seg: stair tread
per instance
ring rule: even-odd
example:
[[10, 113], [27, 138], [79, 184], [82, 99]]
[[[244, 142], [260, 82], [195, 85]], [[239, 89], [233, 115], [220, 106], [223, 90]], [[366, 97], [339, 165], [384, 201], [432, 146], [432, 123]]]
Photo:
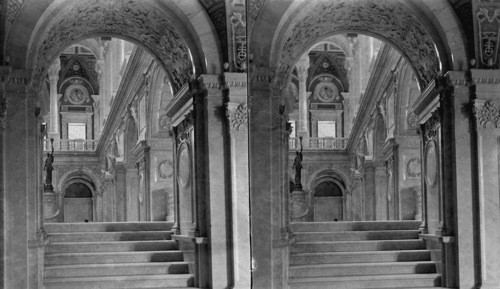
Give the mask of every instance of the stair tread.
[[128, 244], [133, 244], [142, 243], [140, 244], [149, 243], [164, 243], [162, 242], [176, 243], [176, 241], [174, 240], [125, 240], [123, 241], [83, 241], [67, 242], [69, 241], [61, 242], [50, 242], [47, 246], [56, 245], [103, 245]]
[[363, 240], [341, 241], [299, 241], [293, 244], [292, 246], [297, 245], [304, 245], [309, 244], [313, 245], [320, 244], [351, 244], [355, 243], [357, 244], [361, 243], [364, 244], [385, 243], [393, 243], [410, 242], [419, 243], [423, 243], [426, 241], [419, 239], [398, 239], [396, 240]]
[[139, 275], [117, 276], [109, 276], [75, 277], [54, 277], [44, 278], [44, 283], [52, 283], [75, 282], [92, 282], [97, 281], [101, 282], [112, 281], [123, 281], [144, 280], [148, 280], [179, 279], [187, 279], [195, 276], [191, 274], [163, 274], [161, 275]]
[[172, 234], [172, 231], [168, 230], [164, 230], [150, 231], [145, 230], [143, 231], [97, 231], [85, 232], [81, 231], [73, 232], [60, 232], [48, 233], [48, 236], [57, 235], [78, 235], [83, 234], [88, 235], [92, 234], [99, 235], [103, 235], [124, 234], [142, 234], [147, 233], [154, 234], [163, 233]]
[[372, 230], [356, 231], [352, 230], [338, 231], [305, 231], [295, 232], [293, 233], [297, 235], [316, 234], [343, 234], [348, 233], [357, 234], [378, 233], [395, 233], [406, 232], [404, 233], [410, 232], [414, 233], [415, 232], [420, 232], [420, 231], [416, 229], [412, 230], [407, 229], [403, 230]]
[[381, 254], [402, 253], [425, 253], [430, 252], [430, 250], [424, 249], [420, 250], [396, 250], [374, 251], [366, 251], [338, 252], [334, 251], [334, 252], [329, 251], [327, 252], [308, 252], [292, 253], [291, 256], [300, 256], [313, 255], [317, 256], [328, 255], [328, 254], [333, 255], [358, 255], [377, 254]]
[[138, 266], [143, 267], [150, 267], [172, 265], [181, 265], [188, 264], [188, 262], [180, 261], [173, 261], [169, 262], [153, 262], [131, 263], [108, 263], [102, 264], [98, 263], [86, 264], [82, 264], [60, 265], [46, 265], [45, 268], [54, 270], [59, 269], [73, 269], [96, 268], [101, 268], [130, 267], [134, 267]]
[[182, 252], [178, 250], [163, 250], [161, 251], [125, 251], [97, 252], [81, 252], [59, 253], [46, 253], [46, 257], [52, 257], [73, 256], [82, 256], [103, 255], [131, 255], [152, 254], [156, 254], [161, 253], [168, 254]]
[[429, 274], [406, 274], [384, 275], [376, 275], [354, 276], [345, 276], [323, 277], [306, 277], [290, 278], [290, 283], [318, 282], [326, 282], [330, 281], [332, 282], [353, 281], [354, 278], [356, 282], [357, 281], [385, 280], [404, 279], [418, 279], [437, 278], [441, 275], [434, 273]]
[[322, 264], [290, 265], [290, 269], [297, 269], [316, 268], [320, 268], [343, 267], [349, 267], [368, 266], [372, 267], [373, 266], [386, 266], [397, 265], [406, 266], [426, 264], [435, 264], [438, 262], [432, 261], [403, 261], [405, 262], [399, 261], [401, 262], [390, 262], [356, 263], [342, 263], [326, 264]]

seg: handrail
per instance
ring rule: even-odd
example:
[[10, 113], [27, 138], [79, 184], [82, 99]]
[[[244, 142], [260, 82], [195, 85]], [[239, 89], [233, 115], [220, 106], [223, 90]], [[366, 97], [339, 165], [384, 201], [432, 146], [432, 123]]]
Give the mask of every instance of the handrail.
[[[54, 150], [57, 151], [95, 151], [99, 142], [98, 140], [94, 140], [72, 139], [60, 139], [58, 140], [54, 140]], [[43, 146], [44, 151], [51, 151], [52, 147], [49, 139], [44, 141]]]

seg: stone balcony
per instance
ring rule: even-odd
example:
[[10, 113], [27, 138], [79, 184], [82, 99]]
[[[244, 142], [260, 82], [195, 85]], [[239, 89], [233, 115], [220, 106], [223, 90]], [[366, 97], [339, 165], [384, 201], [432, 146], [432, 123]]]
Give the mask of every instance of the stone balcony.
[[[325, 137], [321, 138], [315, 137], [310, 137], [308, 138], [303, 138], [302, 142], [304, 150], [345, 150], [348, 140], [347, 138], [339, 138]], [[289, 150], [295, 150], [300, 149], [300, 141], [298, 137], [290, 137], [289, 142]]]
[[[97, 148], [98, 140], [94, 140], [72, 139], [59, 139], [54, 141], [54, 151], [80, 151], [84, 152], [95, 151]], [[43, 147], [44, 151], [51, 151], [52, 147], [49, 139], [44, 140]]]

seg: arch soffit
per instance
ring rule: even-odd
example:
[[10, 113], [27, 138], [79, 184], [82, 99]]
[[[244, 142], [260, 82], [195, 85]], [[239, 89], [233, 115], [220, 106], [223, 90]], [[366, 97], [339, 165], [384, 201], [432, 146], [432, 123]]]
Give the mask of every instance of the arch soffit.
[[[388, 1], [315, 1], [313, 6], [310, 2], [295, 0], [281, 15], [281, 20], [276, 26], [275, 34], [268, 41], [261, 40], [256, 44], [268, 45], [267, 50], [262, 47], [254, 47], [254, 51], [270, 51], [269, 55], [262, 56], [269, 62], [259, 64], [259, 66], [275, 67], [277, 76], [283, 78], [289, 74], [290, 70], [301, 55], [312, 46], [334, 34], [353, 32], [369, 35], [388, 42], [398, 49], [411, 64], [417, 73], [421, 87], [425, 87], [442, 69], [466, 69], [462, 63], [465, 57], [465, 44], [459, 22], [450, 5], [444, 1], [435, 1], [445, 10], [440, 12], [431, 1], [420, 1], [416, 4], [409, 5], [406, 0]], [[452, 15], [451, 21], [446, 22], [435, 15], [435, 13]], [[421, 8], [418, 13], [408, 8], [416, 5]], [[366, 19], [366, 21], [352, 21], [352, 19]], [[444, 44], [440, 40], [444, 34]], [[402, 17], [393, 17], [400, 14]], [[278, 79], [283, 82], [287, 79]], [[448, 43], [454, 44], [448, 47]]]
[[318, 169], [311, 174], [308, 179], [306, 183], [306, 187], [310, 190], [312, 190], [314, 184], [319, 180], [324, 177], [329, 175], [333, 177], [335, 177], [342, 181], [344, 184], [341, 188], [343, 187], [343, 193], [350, 185], [349, 179], [348, 177], [345, 173], [340, 170], [325, 165], [325, 166]]
[[90, 184], [93, 184], [93, 187], [89, 187], [94, 195], [94, 192], [102, 185], [99, 179], [91, 170], [85, 169], [73, 169], [68, 171], [60, 177], [57, 186], [57, 190], [64, 194], [63, 188], [64, 190], [74, 179], [85, 180]]
[[40, 79], [52, 61], [68, 46], [91, 37], [108, 36], [116, 37], [140, 44], [159, 61], [168, 73], [174, 90], [176, 91], [193, 76], [193, 67], [197, 74], [206, 73], [220, 73], [220, 48], [218, 44], [216, 33], [207, 33], [215, 30], [208, 16], [201, 6], [192, 5], [191, 10], [195, 9], [198, 13], [194, 17], [192, 11], [186, 11], [188, 5], [171, 2], [159, 4], [155, 2], [137, 1], [89, 0], [78, 1], [74, 0], [66, 1], [56, 0], [40, 14], [38, 23], [32, 29], [26, 28], [31, 36], [27, 49], [26, 58], [26, 64], [32, 64], [33, 73], [36, 81]]

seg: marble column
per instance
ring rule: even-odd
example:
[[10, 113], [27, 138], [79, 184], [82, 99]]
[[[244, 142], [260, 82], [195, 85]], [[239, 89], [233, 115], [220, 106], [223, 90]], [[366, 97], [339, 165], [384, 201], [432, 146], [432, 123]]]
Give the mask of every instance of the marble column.
[[300, 59], [296, 65], [298, 75], [299, 83], [298, 91], [299, 97], [299, 119], [297, 131], [297, 135], [305, 138], [305, 143], [308, 143], [307, 139], [309, 136], [309, 116], [307, 86], [307, 81], [309, 65], [309, 58], [307, 54]]
[[211, 288], [226, 288], [232, 285], [232, 249], [230, 243], [232, 227], [231, 222], [232, 218], [231, 207], [231, 191], [229, 177], [231, 173], [228, 169], [229, 160], [226, 151], [229, 144], [226, 120], [222, 112], [224, 108], [223, 85], [220, 75], [202, 75], [198, 80], [200, 86], [204, 92], [201, 99], [197, 99], [195, 109], [197, 117], [201, 116], [204, 120], [203, 130], [197, 132], [202, 135], [203, 139], [196, 138], [197, 146], [201, 149], [199, 157], [200, 159], [202, 151], [205, 158], [204, 173], [205, 184], [204, 189], [206, 196], [206, 223], [211, 225], [208, 233], [210, 253], [209, 260], [211, 271]]
[[234, 284], [232, 288], [251, 288], [250, 231], [250, 210], [249, 187], [248, 152], [248, 119], [247, 96], [247, 77], [246, 73], [225, 73], [224, 77], [226, 85], [229, 89], [229, 101], [226, 105], [226, 114], [228, 121], [228, 125], [230, 138], [231, 170], [231, 177], [232, 233], [232, 241], [234, 265], [233, 264]]
[[500, 288], [500, 232], [499, 228], [500, 214], [500, 196], [499, 192], [500, 184], [500, 153], [499, 155], [500, 146], [499, 142], [500, 136], [500, 123], [498, 120], [500, 116], [500, 101], [498, 101], [498, 94], [500, 90], [500, 70], [486, 70], [472, 69], [472, 78], [476, 88], [476, 100], [474, 100], [474, 107], [475, 123], [477, 130], [477, 153], [478, 165], [477, 172], [479, 179], [479, 188], [476, 203], [479, 207], [477, 224], [479, 231], [480, 242], [479, 249], [481, 278], [480, 279], [481, 289], [496, 289]]
[[104, 75], [105, 65], [105, 60], [101, 59], [97, 59], [95, 67], [98, 75], [99, 91], [99, 95], [96, 97], [94, 97], [94, 107], [95, 105], [94, 112], [94, 121], [96, 128], [94, 134], [94, 139], [99, 139], [102, 131], [104, 127], [104, 119], [105, 97], [105, 79]]
[[101, 93], [102, 97], [102, 103], [101, 118], [103, 122], [103, 127], [106, 120], [109, 114], [111, 105], [111, 99], [113, 91], [113, 72], [112, 67], [113, 69], [112, 60], [113, 52], [111, 48], [111, 40], [102, 40], [103, 51], [104, 61], [104, 70], [103, 68], [104, 80], [103, 93]]
[[59, 78], [60, 63], [60, 59], [58, 57], [54, 62], [49, 68], [48, 73], [50, 88], [50, 99], [49, 120], [48, 137], [54, 139], [54, 145], [57, 145], [60, 138], [60, 133], [59, 128], [60, 124], [59, 119], [59, 101], [57, 91], [57, 86]]
[[278, 89], [274, 89], [274, 94], [271, 88], [273, 72], [272, 68], [262, 67], [255, 67], [251, 77], [249, 127], [250, 183], [252, 235], [259, 238], [252, 238], [252, 283], [254, 288], [267, 288], [271, 289], [284, 288], [283, 281], [286, 277], [283, 270], [283, 261], [286, 257], [287, 248], [282, 236], [283, 204], [283, 188], [282, 175], [281, 152], [282, 136], [280, 132], [282, 128], [282, 118], [279, 111], [281, 106]]
[[1, 166], [0, 182], [2, 188], [0, 194], [0, 204], [2, 208], [1, 226], [3, 239], [0, 245], [2, 250], [0, 256], [2, 279], [5, 288], [25, 288], [32, 289], [39, 288], [42, 278], [39, 266], [43, 246], [42, 219], [42, 212], [37, 212], [42, 191], [41, 174], [41, 150], [39, 144], [39, 120], [35, 113], [36, 97], [36, 90], [28, 88], [31, 74], [29, 70], [14, 70], [9, 67], [0, 67], [0, 130]]
[[[446, 225], [446, 229], [443, 233], [449, 236], [455, 236], [456, 243], [446, 243], [444, 248], [449, 254], [443, 258], [445, 267], [443, 281], [447, 284], [443, 287], [474, 288], [478, 283], [476, 279], [479, 274], [478, 267], [479, 259], [477, 237], [478, 232], [477, 227], [476, 206], [478, 205], [476, 197], [477, 191], [473, 174], [473, 161], [476, 157], [472, 154], [474, 145], [471, 133], [471, 115], [463, 113], [471, 106], [470, 85], [465, 72], [459, 71], [449, 71], [446, 75], [447, 80], [451, 85], [451, 89], [440, 93], [443, 111], [442, 120], [442, 132], [443, 143], [442, 151], [443, 169], [444, 213], [444, 221]], [[494, 251], [487, 253], [494, 257]], [[429, 212], [425, 212], [428, 220], [429, 220]], [[497, 266], [496, 270], [497, 276], [499, 268]], [[430, 201], [427, 195], [426, 202]], [[498, 186], [496, 194], [498, 198]], [[498, 254], [495, 259], [499, 260]]]

